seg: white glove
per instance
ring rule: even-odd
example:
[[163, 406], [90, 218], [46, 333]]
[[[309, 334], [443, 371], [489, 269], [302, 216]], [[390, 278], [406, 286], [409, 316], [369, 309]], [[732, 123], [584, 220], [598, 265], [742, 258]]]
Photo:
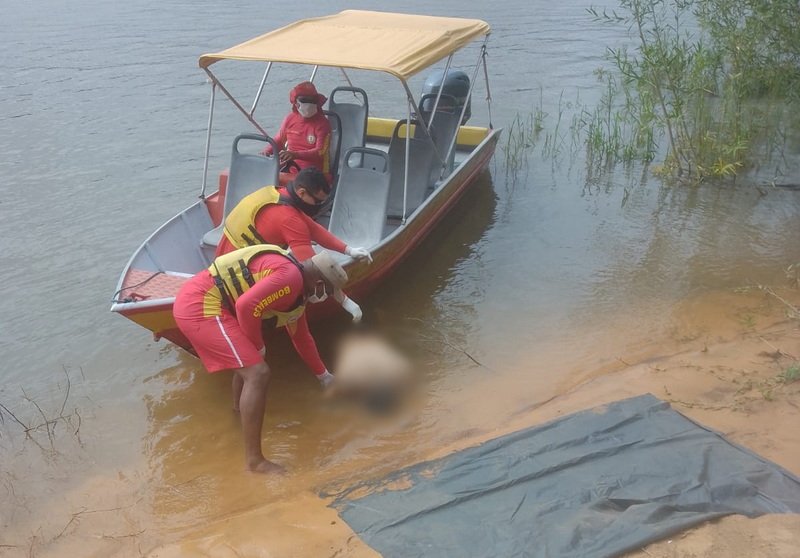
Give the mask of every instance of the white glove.
[[356, 259], [367, 259], [371, 264], [373, 260], [370, 252], [366, 249], [362, 247], [352, 247], [348, 246], [345, 250], [345, 254], [352, 257]]
[[351, 314], [353, 323], [358, 323], [362, 318], [363, 314], [361, 309], [359, 305], [354, 301], [348, 297], [346, 297], [341, 301], [341, 305], [344, 310]]
[[322, 374], [318, 375], [317, 378], [320, 382], [323, 389], [327, 389], [333, 382], [335, 378], [329, 371], [325, 370]]

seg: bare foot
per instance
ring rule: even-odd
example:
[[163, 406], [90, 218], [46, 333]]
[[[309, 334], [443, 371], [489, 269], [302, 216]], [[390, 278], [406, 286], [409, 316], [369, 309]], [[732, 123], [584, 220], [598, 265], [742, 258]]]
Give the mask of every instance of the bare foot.
[[263, 474], [276, 474], [283, 475], [287, 474], [287, 470], [283, 467], [275, 463], [262, 458], [261, 460], [253, 463], [248, 463], [247, 469], [252, 472]]

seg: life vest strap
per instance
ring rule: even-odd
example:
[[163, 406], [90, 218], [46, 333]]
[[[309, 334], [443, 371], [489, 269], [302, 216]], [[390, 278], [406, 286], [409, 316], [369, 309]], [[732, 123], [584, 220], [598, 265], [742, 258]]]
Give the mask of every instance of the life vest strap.
[[258, 244], [268, 244], [270, 243], [263, 239], [265, 238], [259, 234], [257, 229], [252, 225], [248, 225], [247, 229], [248, 228], [249, 228], [251, 233], [253, 233], [253, 239], [254, 237], [257, 241], [258, 239]]
[[241, 235], [246, 242], [250, 245], [259, 244], [268, 244], [265, 239], [261, 236], [255, 227], [251, 223], [248, 227], [254, 239], [259, 242], [255, 242], [244, 234]]
[[253, 278], [252, 274], [244, 260], [245, 259], [239, 259], [238, 261], [241, 271], [242, 276], [249, 287], [253, 287], [255, 283], [255, 279]]
[[241, 296], [244, 291], [240, 282], [235, 272], [234, 268], [230, 267], [227, 270], [232, 284], [237, 293], [237, 296]]
[[301, 272], [302, 274], [303, 270], [303, 266], [302, 265], [296, 257], [289, 251], [287, 251], [285, 255], [290, 261], [296, 265]]
[[220, 293], [221, 298], [223, 303], [228, 309], [231, 313], [235, 315], [235, 308], [228, 294], [227, 289], [222, 279], [219, 274], [214, 274], [213, 277], [214, 282]]

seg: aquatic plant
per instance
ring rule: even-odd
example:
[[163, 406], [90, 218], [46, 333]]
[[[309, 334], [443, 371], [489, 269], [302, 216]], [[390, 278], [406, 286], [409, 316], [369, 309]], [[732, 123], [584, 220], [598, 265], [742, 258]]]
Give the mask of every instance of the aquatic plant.
[[544, 121], [548, 115], [543, 109], [543, 94], [540, 88], [539, 104], [526, 114], [517, 113], [511, 123], [505, 131], [505, 140], [501, 145], [501, 149], [504, 155], [504, 166], [506, 173], [506, 185], [515, 185], [520, 176], [521, 171], [527, 169], [528, 155], [537, 144], [540, 134], [544, 128]]
[[526, 113], [517, 113], [509, 126], [504, 130], [505, 140], [500, 147], [504, 155], [507, 182], [514, 182], [522, 169], [527, 169], [528, 157], [535, 148], [539, 148], [543, 156], [557, 160], [565, 148], [569, 147], [569, 154], [574, 155], [579, 146], [578, 138], [584, 123], [574, 114], [570, 126], [565, 129], [566, 116], [572, 113], [585, 111], [578, 96], [574, 101], [566, 100], [563, 89], [559, 96], [557, 111], [553, 116], [554, 122], [550, 125], [550, 114], [544, 111], [543, 93], [541, 88], [538, 103]]
[[800, 380], [800, 365], [794, 364], [783, 371], [779, 376], [780, 380], [785, 383], [791, 383]]
[[663, 153], [663, 165], [657, 169], [661, 174], [695, 182], [708, 177], [732, 178], [749, 165], [755, 153], [767, 157], [785, 144], [786, 127], [797, 127], [796, 111], [786, 109], [800, 103], [800, 25], [800, 5], [794, 0], [620, 0], [620, 11], [588, 9], [597, 22], [627, 26], [633, 41], [632, 45], [608, 49], [608, 58], [615, 70], [599, 72], [607, 87], [598, 107], [583, 112], [576, 127], [583, 135], [590, 162], [598, 166], [635, 160], [650, 162]]

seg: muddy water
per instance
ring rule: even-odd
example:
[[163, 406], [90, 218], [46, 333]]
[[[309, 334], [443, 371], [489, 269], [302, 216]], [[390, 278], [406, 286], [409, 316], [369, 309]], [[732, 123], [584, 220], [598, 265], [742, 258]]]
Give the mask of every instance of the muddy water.
[[[685, 317], [686, 301], [750, 285], [783, 283], [785, 266], [800, 260], [800, 204], [797, 192], [780, 189], [757, 191], [747, 180], [733, 187], [669, 188], [638, 168], [587, 177], [581, 153], [565, 151], [555, 162], [532, 150], [526, 168], [510, 177], [501, 150], [473, 192], [390, 280], [363, 302], [369, 316], [409, 347], [417, 363], [419, 393], [400, 416], [385, 420], [368, 419], [357, 410], [328, 406], [286, 343], [276, 343], [270, 359], [274, 369], [264, 433], [269, 455], [293, 472], [280, 482], [241, 475], [241, 441], [236, 418], [230, 411], [228, 378], [207, 376], [197, 361], [107, 311], [118, 274], [132, 251], [154, 228], [192, 200], [199, 189], [208, 88], [195, 62], [200, 53], [222, 48], [298, 17], [335, 12], [339, 7], [299, 1], [292, 12], [273, 14], [260, 3], [243, 3], [235, 13], [225, 3], [199, 2], [166, 5], [148, 0], [120, 3], [48, 1], [16, 5], [0, 37], [0, 231], [3, 247], [0, 352], [3, 361], [0, 402], [29, 428], [55, 420], [22, 436], [22, 427], [6, 413], [0, 428], [0, 543], [0, 553], [131, 555], [183, 537], [199, 524], [217, 524], [248, 511], [278, 518], [301, 540], [318, 519], [301, 518], [308, 493], [410, 463], [470, 433], [489, 431], [592, 376], [710, 334], [700, 324], [729, 309], [730, 295]], [[518, 111], [526, 113], [541, 101], [553, 127], [562, 90], [589, 103], [601, 94], [591, 72], [601, 64], [604, 47], [626, 41], [619, 30], [594, 25], [581, 2], [506, 2], [478, 5], [451, 1], [407, 3], [404, 11], [485, 18], [491, 25], [492, 116], [495, 126], [507, 126]], [[275, 122], [285, 111], [283, 92], [304, 74], [276, 72], [277, 101], [264, 103], [262, 120]], [[389, 114], [399, 93], [392, 82], [358, 74], [374, 90], [396, 95], [373, 100], [373, 113]], [[219, 138], [247, 129], [230, 109], [218, 117]], [[315, 329], [324, 354], [329, 357], [342, 322]], [[257, 85], [257, 75], [231, 73], [232, 84], [249, 94]], [[212, 168], [223, 168], [228, 140], [215, 144]], [[278, 502], [297, 501], [298, 509], [276, 509]], [[476, 100], [474, 121], [487, 116]], [[754, 318], [743, 310], [743, 328]], [[350, 7], [375, 7], [360, 1]]]

